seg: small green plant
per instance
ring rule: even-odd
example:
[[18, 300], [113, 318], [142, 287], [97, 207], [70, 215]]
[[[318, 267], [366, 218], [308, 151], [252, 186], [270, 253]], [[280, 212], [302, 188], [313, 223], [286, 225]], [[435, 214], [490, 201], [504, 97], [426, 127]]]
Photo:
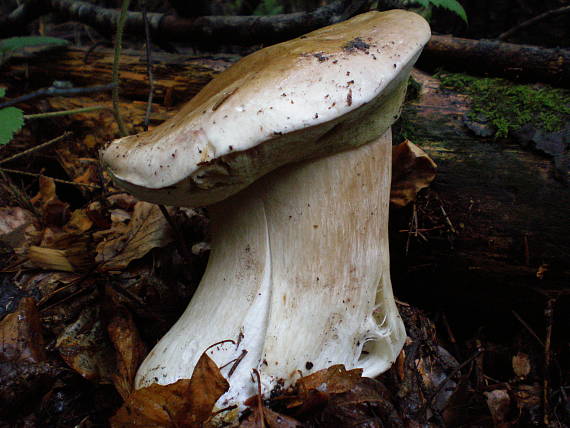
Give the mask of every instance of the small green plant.
[[[8, 107], [0, 109], [0, 145], [5, 145], [11, 140], [13, 135], [21, 129], [24, 123], [23, 111], [14, 107]], [[5, 97], [5, 88], [0, 88], [0, 98]]]
[[274, 15], [278, 14], [283, 13], [283, 7], [278, 0], [262, 0], [258, 6], [255, 10], [254, 15]]
[[496, 128], [495, 137], [500, 138], [507, 137], [510, 131], [516, 130], [526, 124], [530, 124], [540, 129], [550, 132], [559, 131], [570, 119], [570, 91], [558, 89], [543, 85], [539, 86], [518, 84], [513, 83], [505, 79], [495, 78], [480, 78], [463, 74], [439, 72], [436, 76], [441, 82], [443, 88], [455, 90], [469, 95], [472, 101], [471, 112], [467, 115], [474, 120], [482, 116]]
[[[68, 41], [59, 38], [42, 36], [28, 36], [24, 37], [14, 37], [0, 40], [0, 65], [7, 59], [9, 55], [15, 51], [28, 47], [41, 46], [64, 46], [68, 44]], [[16, 132], [20, 130], [24, 123], [24, 115], [23, 111], [15, 107], [0, 108], [0, 145], [4, 145], [8, 143]], [[0, 88], [0, 98], [5, 97], [6, 88]]]
[[414, 2], [420, 5], [425, 9], [429, 11], [433, 7], [437, 7], [449, 10], [457, 15], [466, 23], [468, 22], [466, 12], [462, 5], [456, 0], [414, 0]]

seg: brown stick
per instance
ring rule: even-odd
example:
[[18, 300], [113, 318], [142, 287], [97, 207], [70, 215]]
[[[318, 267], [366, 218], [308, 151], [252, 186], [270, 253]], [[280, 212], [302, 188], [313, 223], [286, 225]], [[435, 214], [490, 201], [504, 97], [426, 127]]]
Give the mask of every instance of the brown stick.
[[545, 312], [546, 324], [547, 325], [546, 332], [544, 355], [544, 368], [543, 391], [543, 407], [544, 411], [543, 420], [545, 427], [550, 425], [551, 410], [550, 407], [550, 375], [551, 349], [551, 345], [553, 321], [554, 306], [557, 300], [553, 298], [549, 298], [546, 304]]

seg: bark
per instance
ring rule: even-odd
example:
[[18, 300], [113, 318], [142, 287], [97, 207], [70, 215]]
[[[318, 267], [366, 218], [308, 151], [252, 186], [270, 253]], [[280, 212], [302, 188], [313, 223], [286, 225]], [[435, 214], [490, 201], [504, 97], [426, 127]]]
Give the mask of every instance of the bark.
[[552, 49], [535, 46], [514, 44], [491, 40], [476, 40], [445, 36], [433, 35], [425, 49], [420, 61], [420, 66], [430, 69], [434, 69], [442, 67], [452, 69], [466, 71], [470, 73], [480, 73], [519, 79], [531, 80], [537, 82], [545, 82], [564, 87], [570, 86], [570, 49]]
[[[0, 70], [0, 80], [4, 82], [12, 81], [16, 84], [30, 81], [41, 87], [49, 87], [54, 80], [71, 81], [75, 87], [89, 86], [111, 82], [113, 56], [111, 49], [99, 49], [86, 56], [86, 49], [72, 48], [58, 52], [49, 52], [44, 55], [34, 56], [30, 58], [20, 57], [14, 58]], [[226, 55], [208, 58], [185, 55], [178, 55], [154, 52], [153, 57], [154, 93], [154, 101], [168, 107], [188, 100], [216, 75], [232, 64], [238, 57]], [[126, 50], [121, 57], [120, 74], [121, 96], [132, 100], [147, 101], [149, 87], [144, 53]]]
[[476, 329], [492, 318], [494, 322], [513, 322], [512, 310], [529, 317], [528, 322], [542, 319], [542, 305], [540, 301], [542, 294], [567, 292], [570, 261], [570, 231], [567, 226], [570, 215], [570, 190], [568, 186], [554, 179], [554, 166], [551, 158], [535, 154], [510, 141], [484, 140], [473, 135], [464, 125], [463, 117], [469, 110], [469, 98], [463, 95], [439, 91], [439, 81], [421, 72], [414, 76], [424, 84], [420, 98], [405, 107], [403, 118], [407, 129], [413, 129], [415, 143], [428, 153], [438, 166], [437, 177], [430, 190], [416, 204], [417, 229], [410, 221], [414, 214], [414, 209], [395, 211], [392, 216], [391, 256], [396, 294], [401, 298], [431, 309], [447, 308], [454, 318], [451, 324]]

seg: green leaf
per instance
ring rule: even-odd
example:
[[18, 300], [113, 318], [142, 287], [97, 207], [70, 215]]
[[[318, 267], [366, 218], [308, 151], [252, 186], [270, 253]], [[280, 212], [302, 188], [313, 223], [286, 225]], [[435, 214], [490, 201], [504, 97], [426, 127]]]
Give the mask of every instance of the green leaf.
[[25, 37], [14, 37], [0, 40], [0, 53], [3, 53], [27, 47], [48, 45], [55, 46], [64, 46], [70, 43], [67, 40], [59, 38], [43, 36], [27, 36]]
[[[457, 0], [429, 0], [434, 6], [443, 8], [448, 10], [456, 14], [467, 23], [468, 21], [465, 9], [463, 7]], [[419, 2], [422, 3], [422, 1]]]
[[0, 98], [5, 97], [6, 89], [7, 88], [0, 87]]
[[5, 145], [11, 140], [14, 133], [19, 131], [22, 127], [24, 123], [23, 115], [23, 111], [17, 108], [13, 107], [8, 107], [6, 108], [0, 109], [0, 145]]
[[427, 8], [429, 7], [430, 1], [431, 0], [416, 0], [414, 1], [422, 6], [422, 7]]

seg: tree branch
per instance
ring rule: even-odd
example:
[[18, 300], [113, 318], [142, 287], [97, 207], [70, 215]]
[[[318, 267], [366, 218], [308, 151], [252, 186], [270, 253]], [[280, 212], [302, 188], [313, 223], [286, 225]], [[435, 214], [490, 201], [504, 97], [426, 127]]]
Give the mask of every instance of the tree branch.
[[[191, 18], [182, 18], [172, 15], [157, 13], [147, 13], [152, 38], [171, 41], [188, 42], [212, 45], [229, 42], [240, 45], [269, 44], [287, 40], [318, 28], [338, 22], [347, 17], [344, 13], [348, 10], [357, 14], [368, 1], [364, 0], [339, 0], [310, 12], [295, 13], [270, 16], [206, 16]], [[38, 0], [29, 0], [4, 19], [0, 19], [0, 36], [12, 35], [25, 24], [47, 12], [53, 12], [66, 19], [77, 21], [91, 26], [102, 33], [110, 35], [115, 31], [119, 12], [113, 9], [102, 8], [80, 0], [45, 0], [43, 8], [30, 6]], [[125, 30], [127, 34], [144, 39], [144, 20], [141, 12], [128, 12]]]

